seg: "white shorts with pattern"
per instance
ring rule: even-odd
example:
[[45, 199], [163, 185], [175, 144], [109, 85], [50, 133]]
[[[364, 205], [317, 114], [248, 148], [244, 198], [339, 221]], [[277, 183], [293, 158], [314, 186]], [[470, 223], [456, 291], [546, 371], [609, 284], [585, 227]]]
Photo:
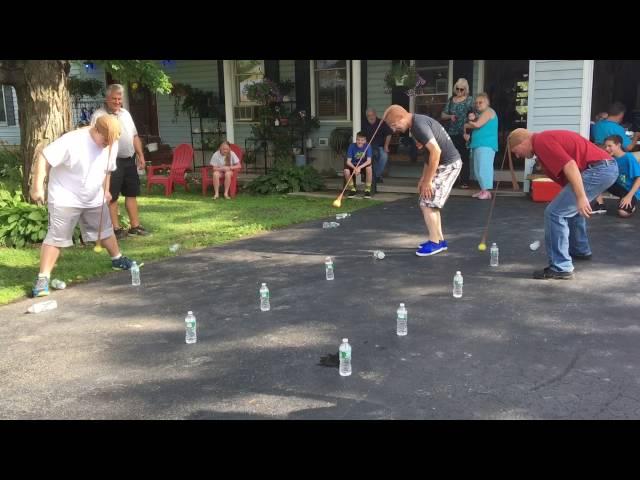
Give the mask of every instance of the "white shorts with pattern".
[[421, 207], [442, 208], [449, 196], [455, 182], [461, 171], [462, 165], [462, 160], [459, 159], [448, 165], [439, 165], [437, 169], [436, 174], [433, 180], [433, 197], [429, 200], [420, 196], [419, 204]]

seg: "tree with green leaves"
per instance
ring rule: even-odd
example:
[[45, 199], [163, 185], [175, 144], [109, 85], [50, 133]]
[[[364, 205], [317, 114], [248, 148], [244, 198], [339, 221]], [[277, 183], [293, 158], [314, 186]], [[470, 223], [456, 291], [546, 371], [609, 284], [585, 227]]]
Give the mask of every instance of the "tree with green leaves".
[[[13, 86], [17, 94], [21, 140], [21, 153], [23, 164], [23, 173], [22, 189], [25, 199], [29, 198], [28, 192], [32, 165], [36, 154], [47, 145], [72, 129], [70, 98], [68, 88], [68, 79], [72, 60], [0, 60], [0, 84]], [[106, 71], [123, 83], [134, 81], [148, 88], [153, 92], [165, 94], [171, 92], [171, 84], [168, 77], [162, 70], [158, 62], [151, 60], [92, 60], [93, 63], [103, 66]]]

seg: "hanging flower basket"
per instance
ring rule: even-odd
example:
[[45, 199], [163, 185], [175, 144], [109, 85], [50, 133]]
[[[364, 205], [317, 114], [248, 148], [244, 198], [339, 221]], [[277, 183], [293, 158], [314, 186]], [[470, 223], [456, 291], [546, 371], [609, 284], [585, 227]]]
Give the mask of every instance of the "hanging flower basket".
[[414, 88], [416, 86], [417, 74], [415, 67], [404, 63], [399, 63], [393, 65], [391, 70], [386, 73], [384, 79], [386, 93], [390, 93], [394, 87]]

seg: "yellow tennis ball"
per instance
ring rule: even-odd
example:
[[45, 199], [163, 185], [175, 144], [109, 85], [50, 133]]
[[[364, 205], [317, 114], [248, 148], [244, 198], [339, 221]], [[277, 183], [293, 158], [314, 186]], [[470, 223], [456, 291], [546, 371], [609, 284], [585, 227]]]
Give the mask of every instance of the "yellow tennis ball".
[[478, 250], [481, 251], [485, 251], [486, 249], [487, 248], [485, 243], [481, 242], [478, 246]]
[[103, 248], [101, 246], [97, 245], [93, 248], [94, 252], [98, 253], [102, 252]]

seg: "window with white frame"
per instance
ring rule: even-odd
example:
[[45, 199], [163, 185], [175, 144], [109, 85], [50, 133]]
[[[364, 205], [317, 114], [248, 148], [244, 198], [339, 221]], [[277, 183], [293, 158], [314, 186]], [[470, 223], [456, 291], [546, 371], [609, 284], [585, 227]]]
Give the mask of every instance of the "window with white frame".
[[3, 85], [0, 85], [0, 123], [2, 124], [6, 124], [7, 122], [6, 110], [7, 111], [5, 104], [4, 91]]
[[345, 60], [315, 60], [314, 65], [315, 96], [316, 116], [321, 120], [349, 120], [350, 116], [349, 73], [349, 62]]
[[247, 97], [244, 91], [246, 86], [255, 83], [261, 82], [264, 80], [265, 72], [264, 60], [236, 60], [235, 63], [234, 76], [235, 74], [236, 104], [239, 105], [253, 103]]
[[451, 93], [451, 81], [450, 62], [447, 60], [415, 60], [415, 67], [418, 74], [424, 79], [426, 83], [416, 91], [415, 104], [415, 113], [424, 114], [439, 119], [440, 115], [446, 104]]

